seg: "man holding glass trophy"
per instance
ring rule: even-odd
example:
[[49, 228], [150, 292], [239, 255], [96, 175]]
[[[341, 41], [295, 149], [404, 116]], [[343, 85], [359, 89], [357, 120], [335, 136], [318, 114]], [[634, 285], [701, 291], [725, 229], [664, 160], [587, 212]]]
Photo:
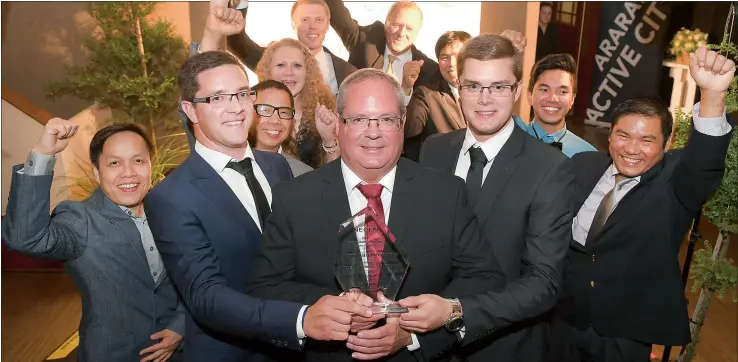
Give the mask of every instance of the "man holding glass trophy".
[[[274, 187], [273, 211], [266, 223], [260, 254], [255, 261], [246, 292], [256, 297], [294, 301], [310, 305], [325, 295], [337, 295], [371, 308], [374, 314], [369, 318], [307, 309], [305, 314], [324, 313], [334, 324], [334, 342], [307, 340], [303, 351], [305, 361], [333, 361], [368, 360], [386, 357], [390, 361], [432, 360], [446, 354], [458, 335], [450, 328], [416, 336], [399, 327], [399, 315], [408, 310], [393, 302], [405, 297], [427, 293], [458, 296], [503, 287], [504, 279], [493, 253], [482, 237], [472, 209], [468, 206], [463, 181], [400, 158], [405, 118], [403, 91], [393, 78], [376, 69], [362, 69], [347, 77], [338, 92], [338, 137], [342, 158], [299, 178]], [[446, 312], [451, 328], [459, 314], [450, 307]], [[307, 318], [317, 322], [321, 318]]]

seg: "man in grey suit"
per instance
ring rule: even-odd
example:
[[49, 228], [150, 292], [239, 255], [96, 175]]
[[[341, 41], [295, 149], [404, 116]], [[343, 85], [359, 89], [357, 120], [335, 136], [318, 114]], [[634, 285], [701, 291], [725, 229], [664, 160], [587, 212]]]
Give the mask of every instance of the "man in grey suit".
[[61, 260], [75, 282], [82, 298], [82, 316], [79, 329], [80, 341], [77, 361], [157, 361], [181, 361], [183, 352], [178, 346], [184, 335], [184, 308], [170, 279], [165, 270], [143, 212], [142, 201], [150, 187], [152, 146], [147, 134], [134, 124], [120, 124], [106, 127], [97, 132], [90, 143], [90, 157], [98, 187], [90, 197], [81, 202], [63, 201], [49, 214], [51, 188], [55, 155], [65, 149], [79, 126], [66, 120], [55, 118], [47, 122], [39, 141], [31, 151], [25, 164], [14, 166], [7, 210], [2, 226], [2, 239], [12, 249], [36, 258]]

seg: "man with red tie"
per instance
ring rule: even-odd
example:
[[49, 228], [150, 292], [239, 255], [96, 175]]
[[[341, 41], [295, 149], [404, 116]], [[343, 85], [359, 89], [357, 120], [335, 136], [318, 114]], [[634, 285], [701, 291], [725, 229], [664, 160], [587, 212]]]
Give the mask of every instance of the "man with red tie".
[[[254, 296], [309, 304], [326, 294], [338, 295], [350, 288], [340, 284], [334, 273], [334, 260], [339, 244], [340, 226], [353, 215], [365, 215], [365, 224], [350, 231], [355, 232], [357, 240], [367, 240], [359, 245], [360, 280], [352, 281], [367, 287], [362, 289], [370, 292], [357, 301], [369, 307], [373, 301], [386, 301], [381, 294], [372, 298], [390, 274], [385, 269], [375, 272], [371, 265], [390, 264], [385, 258], [396, 257], [387, 248], [401, 249], [410, 267], [395, 299], [422, 293], [461, 294], [502, 287], [503, 280], [499, 265], [489, 246], [482, 238], [472, 209], [468, 206], [464, 183], [461, 179], [426, 168], [401, 158], [405, 113], [402, 89], [395, 79], [380, 70], [368, 68], [353, 73], [342, 84], [338, 92], [339, 138], [341, 158], [299, 178], [274, 187], [271, 215], [266, 221], [260, 254], [256, 259], [246, 291]], [[443, 349], [457, 340], [456, 335], [443, 330], [416, 336], [399, 327], [399, 316], [376, 314], [369, 318], [354, 317], [351, 328], [356, 333], [343, 342], [306, 341], [304, 352], [306, 361], [337, 361], [366, 360], [387, 357], [389, 361], [409, 361], [438, 359], [451, 354], [454, 348]]]

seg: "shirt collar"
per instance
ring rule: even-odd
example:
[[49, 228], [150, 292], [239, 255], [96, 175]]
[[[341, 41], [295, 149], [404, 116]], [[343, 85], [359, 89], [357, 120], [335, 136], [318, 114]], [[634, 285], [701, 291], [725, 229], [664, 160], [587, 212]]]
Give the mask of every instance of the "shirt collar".
[[117, 205], [118, 207], [130, 217], [134, 219], [141, 219], [145, 222], [146, 221], [146, 217], [145, 212], [142, 207], [141, 212], [141, 216], [139, 217], [134, 214], [128, 207], [121, 205]]
[[[357, 185], [362, 184], [367, 184], [347, 166], [343, 160], [341, 160], [341, 167], [346, 190], [349, 196], [353, 190]], [[382, 177], [378, 183], [380, 184], [391, 193], [392, 193], [393, 188], [396, 174], [397, 166], [396, 164], [386, 175]]]
[[462, 147], [462, 155], [466, 155], [471, 147], [478, 144], [480, 146], [488, 160], [491, 160], [495, 158], [501, 149], [510, 137], [513, 131], [515, 126], [514, 122], [511, 118], [505, 126], [495, 135], [483, 142], [478, 142], [469, 129], [467, 129], [464, 141]]
[[321, 66], [323, 66], [327, 65], [329, 57], [325, 50], [321, 47], [320, 51], [316, 54], [315, 55], [314, 57], [318, 62]]
[[558, 141], [567, 131], [566, 123], [564, 121], [564, 127], [560, 130], [551, 134], [547, 134], [546, 132], [535, 118], [532, 123], [532, 127], [537, 135], [541, 139], [547, 136], [553, 138], [553, 141]]
[[221, 173], [224, 171], [229, 162], [233, 161], [237, 162], [247, 158], [254, 159], [253, 152], [249, 144], [247, 146], [244, 155], [241, 159], [235, 159], [218, 151], [213, 150], [196, 141], [195, 150], [216, 172]]
[[[396, 59], [400, 60], [403, 64], [409, 61], [412, 61], [412, 47], [409, 47], [405, 52], [401, 54], [396, 56]], [[386, 61], [391, 53], [392, 54], [393, 54], [390, 49], [386, 45], [385, 47], [384, 57]]]
[[[606, 178], [609, 180], [613, 180], [613, 183], [615, 183], [615, 177], [618, 173], [617, 168], [616, 168], [614, 163], [608, 167], [608, 168], [605, 173]], [[637, 183], [640, 183], [641, 176], [638, 176], [632, 179]]]

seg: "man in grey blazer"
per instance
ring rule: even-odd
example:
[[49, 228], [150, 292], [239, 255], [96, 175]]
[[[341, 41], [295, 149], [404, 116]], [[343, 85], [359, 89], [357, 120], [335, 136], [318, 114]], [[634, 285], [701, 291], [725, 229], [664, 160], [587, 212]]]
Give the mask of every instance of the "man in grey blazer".
[[152, 145], [145, 132], [134, 124], [120, 124], [106, 127], [97, 132], [90, 143], [90, 157], [98, 187], [90, 197], [81, 202], [63, 201], [49, 214], [51, 188], [55, 155], [65, 149], [79, 126], [66, 120], [55, 118], [47, 122], [39, 141], [31, 151], [25, 164], [14, 166], [7, 210], [2, 226], [2, 239], [12, 249], [36, 258], [61, 260], [77, 286], [82, 298], [82, 316], [79, 329], [80, 341], [77, 361], [157, 361], [182, 361], [183, 352], [179, 346], [184, 334], [184, 308], [170, 279], [165, 270], [143, 212], [142, 201], [150, 186]]

